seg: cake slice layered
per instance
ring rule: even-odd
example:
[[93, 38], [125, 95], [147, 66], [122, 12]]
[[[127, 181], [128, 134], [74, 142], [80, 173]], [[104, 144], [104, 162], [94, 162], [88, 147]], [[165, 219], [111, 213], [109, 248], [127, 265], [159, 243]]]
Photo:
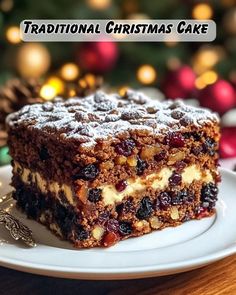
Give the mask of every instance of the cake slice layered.
[[123, 239], [141, 235], [170, 226], [176, 226], [192, 219], [200, 219], [214, 214], [218, 191], [217, 184], [220, 180], [218, 165], [219, 121], [216, 115], [207, 110], [184, 105], [181, 101], [166, 101], [162, 103], [150, 99], [138, 92], [129, 91], [123, 96], [98, 92], [86, 98], [73, 98], [63, 101], [49, 102], [27, 106], [8, 117], [7, 122], [9, 138], [8, 142], [13, 168], [12, 184], [15, 189], [13, 195], [18, 205], [28, 216], [42, 223], [61, 238], [70, 241], [78, 248], [102, 246], [110, 246]]

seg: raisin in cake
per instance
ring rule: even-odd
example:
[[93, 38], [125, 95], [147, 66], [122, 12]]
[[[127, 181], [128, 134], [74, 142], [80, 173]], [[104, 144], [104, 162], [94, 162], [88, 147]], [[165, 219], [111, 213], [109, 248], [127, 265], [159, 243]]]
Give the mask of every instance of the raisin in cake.
[[24, 210], [29, 217], [37, 220], [63, 239], [71, 241], [78, 248], [112, 245], [121, 240], [131, 237], [138, 236], [167, 227], [179, 225], [188, 220], [211, 216], [215, 211], [218, 190], [217, 183], [221, 180], [217, 170], [218, 162], [219, 122], [217, 115], [207, 110], [184, 105], [181, 101], [166, 101], [162, 103], [151, 100], [142, 94], [129, 90], [123, 97], [115, 94], [110, 95], [100, 92], [86, 98], [73, 98], [63, 101], [48, 102], [24, 107], [19, 111], [10, 115], [7, 120], [9, 139], [9, 147], [13, 168], [12, 184], [15, 189], [13, 195], [19, 207]]

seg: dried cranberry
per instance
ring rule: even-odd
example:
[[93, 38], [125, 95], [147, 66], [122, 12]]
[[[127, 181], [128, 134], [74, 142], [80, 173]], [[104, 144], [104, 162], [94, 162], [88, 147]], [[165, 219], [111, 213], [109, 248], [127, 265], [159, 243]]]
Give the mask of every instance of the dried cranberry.
[[141, 200], [140, 205], [138, 211], [137, 209], [136, 217], [141, 220], [141, 219], [145, 219], [149, 217], [151, 214], [153, 210], [152, 207], [152, 203], [149, 197], [145, 197]]
[[183, 147], [185, 144], [185, 140], [184, 136], [180, 133], [176, 132], [172, 132], [174, 133], [169, 133], [166, 137], [166, 143], [170, 145], [170, 147], [179, 148], [179, 147]]
[[136, 170], [137, 168], [136, 172], [137, 170], [137, 175], [142, 175], [144, 171], [147, 167], [148, 166], [146, 161], [142, 160], [138, 157], [137, 160], [137, 166]]
[[171, 202], [171, 198], [169, 194], [170, 193], [164, 192], [160, 193], [160, 194], [158, 198], [159, 198], [160, 205], [159, 205], [161, 209], [165, 210], [170, 206]]
[[82, 179], [85, 180], [90, 181], [95, 179], [99, 173], [99, 171], [96, 165], [92, 164], [90, 164], [81, 169], [77, 175], [76, 174], [76, 178]]
[[158, 162], [164, 159], [166, 155], [166, 151], [164, 150], [162, 151], [158, 154], [154, 156], [154, 159]]
[[119, 241], [119, 237], [118, 234], [117, 234], [113, 232], [109, 232], [104, 236], [103, 241], [103, 246], [105, 247], [109, 247], [113, 245]]
[[209, 215], [208, 209], [206, 208], [201, 207], [197, 207], [195, 211], [196, 212], [196, 216], [199, 218], [201, 218], [208, 217]]
[[94, 202], [95, 203], [101, 200], [101, 194], [102, 190], [100, 189], [90, 189], [88, 195], [88, 199], [90, 202]]
[[181, 184], [182, 178], [183, 177], [179, 174], [175, 172], [174, 171], [172, 175], [169, 179], [169, 182], [170, 186], [175, 186]]
[[134, 140], [130, 139], [127, 139], [123, 141], [115, 146], [115, 150], [118, 154], [126, 156], [130, 156], [132, 154], [134, 147], [135, 149], [135, 144]]
[[115, 219], [110, 219], [107, 221], [106, 228], [108, 232], [117, 232], [119, 229], [119, 222]]
[[119, 231], [121, 235], [130, 235], [132, 232], [132, 227], [130, 222], [125, 221], [121, 221], [120, 223], [119, 221]]
[[116, 190], [119, 192], [121, 192], [125, 190], [127, 186], [127, 182], [124, 180], [122, 180], [118, 182], [115, 186]]
[[180, 160], [182, 161], [177, 161], [174, 166], [175, 166], [177, 172], [181, 172], [187, 165], [184, 161]]

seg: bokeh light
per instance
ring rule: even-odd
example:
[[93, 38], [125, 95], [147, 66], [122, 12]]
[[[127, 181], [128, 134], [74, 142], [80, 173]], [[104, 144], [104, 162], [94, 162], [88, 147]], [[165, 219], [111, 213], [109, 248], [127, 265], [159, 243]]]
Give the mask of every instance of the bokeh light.
[[124, 96], [129, 88], [128, 86], [123, 86], [121, 87], [120, 87], [118, 91], [120, 96]]
[[0, 3], [0, 10], [2, 10], [4, 12], [8, 12], [12, 9], [14, 4], [13, 1], [14, 0], [2, 0]]
[[208, 85], [212, 84], [216, 82], [218, 78], [218, 74], [214, 71], [210, 70], [211, 71], [207, 71], [198, 77], [195, 81], [195, 85], [197, 89], [202, 89]]
[[9, 42], [13, 44], [17, 44], [21, 42], [20, 34], [20, 30], [19, 27], [15, 26], [12, 26], [8, 28], [6, 32], [6, 37]]
[[201, 48], [200, 49], [194, 56], [193, 59], [193, 67], [194, 71], [198, 74], [201, 74], [208, 70], [212, 69], [212, 67], [216, 65], [223, 57], [224, 59], [224, 53], [222, 49], [216, 46], [209, 46]]
[[40, 96], [45, 100], [52, 100], [56, 95], [56, 89], [52, 86], [48, 84], [45, 84], [45, 86], [44, 84], [40, 90]]
[[76, 79], [79, 75], [79, 69], [77, 65], [73, 63], [68, 63], [64, 65], [63, 66], [61, 69], [61, 77], [66, 80], [68, 81], [72, 81]]
[[17, 59], [17, 66], [18, 70], [23, 77], [30, 78], [37, 78], [46, 73], [47, 70], [49, 69], [51, 60], [50, 55], [47, 49], [44, 45], [36, 43], [28, 43], [26, 44], [25, 44], [19, 49]]
[[84, 78], [87, 83], [89, 86], [89, 87], [93, 87], [95, 85], [96, 81], [96, 77], [92, 74], [89, 73], [85, 75]]
[[64, 82], [59, 78], [55, 76], [51, 76], [53, 77], [49, 77], [47, 81], [47, 84], [51, 86], [55, 89], [56, 94], [62, 94], [64, 92], [65, 88]]
[[201, 20], [211, 19], [213, 15], [213, 11], [211, 6], [209, 4], [205, 3], [200, 3], [195, 5], [192, 11], [192, 16], [194, 19]]
[[137, 77], [138, 81], [142, 83], [143, 84], [147, 84], [145, 85], [151, 84], [156, 81], [157, 75], [156, 71], [153, 66], [146, 64], [141, 66], [140, 66], [137, 71]]
[[98, 10], [103, 10], [109, 8], [111, 4], [111, 0], [87, 0], [87, 4], [90, 8]]
[[172, 70], [176, 70], [177, 69], [181, 66], [181, 62], [179, 58], [174, 56], [172, 57], [170, 57], [167, 61], [167, 65], [168, 69]]

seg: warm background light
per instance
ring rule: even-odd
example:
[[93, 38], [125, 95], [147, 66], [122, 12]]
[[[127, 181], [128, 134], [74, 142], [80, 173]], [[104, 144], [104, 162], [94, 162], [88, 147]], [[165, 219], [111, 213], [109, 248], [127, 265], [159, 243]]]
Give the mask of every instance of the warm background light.
[[225, 54], [221, 47], [215, 46], [208, 46], [206, 47], [200, 48], [199, 51], [197, 51], [193, 58], [193, 67], [194, 71], [198, 74], [201, 74], [208, 70], [212, 69], [219, 61], [223, 59]]
[[77, 65], [73, 63], [68, 63], [64, 65], [61, 69], [61, 77], [66, 80], [68, 81], [72, 81], [76, 79], [79, 75], [79, 69]]
[[45, 46], [37, 43], [28, 43], [26, 44], [25, 44], [19, 49], [17, 59], [17, 68], [20, 73], [23, 77], [30, 78], [37, 78], [46, 73], [50, 66], [50, 56], [48, 51]]
[[204, 73], [198, 77], [195, 81], [195, 85], [197, 89], [202, 89], [208, 85], [215, 83], [217, 81], [218, 77], [217, 73], [214, 71], [208, 71]]
[[74, 89], [69, 89], [68, 93], [69, 97], [75, 97], [76, 95], [76, 90]]
[[122, 86], [118, 91], [120, 95], [120, 96], [124, 96], [129, 88], [128, 86]]
[[42, 87], [40, 91], [40, 95], [43, 99], [48, 100], [52, 100], [56, 95], [56, 89], [52, 86], [48, 84], [46, 84], [43, 86]]
[[4, 12], [8, 12], [12, 9], [14, 4], [13, 1], [14, 0], [4, 0], [0, 1], [0, 10], [2, 10]]
[[87, 0], [87, 3], [90, 8], [98, 10], [103, 10], [109, 8], [109, 7], [111, 4], [111, 0]]
[[48, 77], [47, 84], [51, 86], [55, 89], [56, 94], [62, 94], [64, 91], [65, 90], [65, 86], [62, 80], [59, 78], [55, 76], [53, 76], [49, 78]]
[[128, 15], [127, 19], [136, 20], [146, 20], [151, 18], [146, 14], [140, 13], [133, 13], [129, 15]]
[[96, 81], [96, 77], [92, 74], [89, 73], [85, 75], [84, 78], [87, 83], [89, 86], [89, 87], [93, 87], [95, 85]]
[[9, 27], [6, 32], [6, 37], [9, 42], [13, 44], [16, 44], [21, 42], [20, 34], [20, 30], [19, 27], [15, 26], [11, 26], [13, 27]]
[[141, 66], [140, 66], [137, 72], [137, 77], [138, 81], [142, 83], [143, 84], [147, 84], [145, 85], [151, 84], [156, 80], [157, 76], [156, 71], [153, 66], [149, 65], [143, 65]]
[[213, 15], [213, 11], [210, 5], [205, 3], [199, 3], [193, 8], [192, 13], [193, 18], [198, 20], [211, 19]]
[[172, 57], [170, 57], [167, 61], [167, 65], [168, 69], [173, 70], [175, 70], [179, 68], [181, 64], [181, 62], [179, 58], [174, 56]]

